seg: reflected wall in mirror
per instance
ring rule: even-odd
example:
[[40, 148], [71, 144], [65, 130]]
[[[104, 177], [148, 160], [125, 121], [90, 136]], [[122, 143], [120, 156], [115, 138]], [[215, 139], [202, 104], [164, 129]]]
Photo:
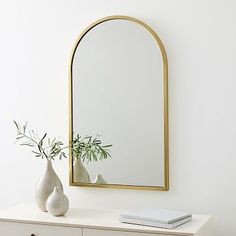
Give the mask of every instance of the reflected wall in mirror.
[[[100, 135], [101, 145], [112, 144], [109, 150], [110, 157], [95, 161], [100, 158], [91, 151], [85, 161], [80, 160], [84, 153], [77, 158], [73, 157], [70, 149], [70, 185], [97, 187], [110, 187], [144, 189], [163, 190], [168, 190], [169, 185], [168, 174], [168, 100], [167, 71], [167, 59], [164, 47], [159, 37], [148, 25], [137, 19], [125, 16], [112, 16], [98, 20], [87, 28], [79, 37], [73, 50], [70, 67], [70, 144], [77, 133], [83, 137]], [[86, 141], [83, 145], [87, 145], [87, 151], [94, 148]]]

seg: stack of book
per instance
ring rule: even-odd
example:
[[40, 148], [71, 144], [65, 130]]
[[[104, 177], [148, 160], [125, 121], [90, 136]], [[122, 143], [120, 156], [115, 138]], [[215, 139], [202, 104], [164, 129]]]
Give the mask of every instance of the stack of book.
[[153, 208], [151, 209], [142, 209], [138, 210], [128, 211], [120, 215], [119, 221], [123, 223], [136, 224], [140, 225], [149, 226], [161, 228], [172, 229], [187, 222], [192, 220], [192, 215], [188, 213], [184, 212], [162, 209]]

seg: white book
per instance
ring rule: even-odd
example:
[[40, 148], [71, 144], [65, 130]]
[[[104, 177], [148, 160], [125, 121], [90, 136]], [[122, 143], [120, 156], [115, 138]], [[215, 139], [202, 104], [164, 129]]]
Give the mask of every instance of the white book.
[[172, 223], [176, 221], [190, 217], [191, 217], [191, 214], [189, 213], [179, 211], [175, 211], [166, 209], [152, 208], [146, 208], [144, 209], [134, 210], [128, 211], [122, 214], [121, 215], [122, 218], [139, 220], [144, 221], [160, 223], [166, 223], [164, 224]]
[[135, 224], [139, 225], [155, 227], [168, 229], [172, 229], [176, 227], [192, 220], [192, 216], [188, 217], [174, 222], [172, 223], [162, 223], [150, 221], [146, 221], [142, 220], [128, 218], [120, 217], [120, 222], [124, 223]]

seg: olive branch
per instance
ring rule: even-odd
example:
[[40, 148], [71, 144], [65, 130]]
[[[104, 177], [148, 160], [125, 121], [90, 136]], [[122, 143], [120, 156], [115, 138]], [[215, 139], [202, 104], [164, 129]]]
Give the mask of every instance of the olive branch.
[[83, 161], [87, 160], [87, 163], [93, 161], [108, 159], [108, 157], [112, 157], [111, 156], [109, 148], [113, 145], [102, 145], [101, 146], [102, 142], [99, 138], [101, 136], [97, 135], [98, 136], [94, 138], [91, 136], [85, 136], [83, 139], [78, 133], [74, 139], [73, 138], [72, 145], [72, 151], [73, 157], [78, 158], [76, 159], [81, 158], [82, 162]]
[[102, 145], [102, 141], [98, 138], [101, 136], [97, 135], [95, 138], [91, 136], [85, 136], [83, 139], [78, 133], [75, 137], [72, 142], [72, 146], [65, 146], [60, 140], [56, 138], [52, 139], [48, 138], [46, 132], [40, 139], [37, 133], [33, 130], [28, 129], [27, 122], [23, 125], [21, 125], [15, 121], [14, 121], [17, 131], [16, 143], [18, 143], [23, 146], [28, 146], [33, 148], [32, 152], [37, 158], [40, 157], [43, 159], [45, 158], [49, 160], [54, 160], [58, 155], [60, 159], [67, 158], [66, 154], [65, 154], [64, 150], [70, 147], [72, 150], [73, 157], [77, 158], [81, 158], [82, 161], [86, 161], [88, 162], [107, 159], [111, 156], [109, 148], [113, 145]]
[[59, 159], [66, 158], [67, 158], [66, 153], [65, 155], [64, 149], [69, 148], [64, 146], [64, 145], [61, 141], [56, 138], [52, 139], [52, 140], [48, 137], [46, 142], [47, 133], [44, 133], [44, 134], [40, 139], [37, 133], [33, 130], [28, 130], [27, 127], [27, 122], [22, 126], [15, 121], [14, 120], [15, 127], [16, 125], [17, 133], [16, 142], [23, 146], [28, 146], [33, 148], [32, 152], [35, 156], [36, 157], [41, 157], [42, 159], [46, 158], [48, 160], [53, 160], [56, 158], [55, 157], [59, 156]]

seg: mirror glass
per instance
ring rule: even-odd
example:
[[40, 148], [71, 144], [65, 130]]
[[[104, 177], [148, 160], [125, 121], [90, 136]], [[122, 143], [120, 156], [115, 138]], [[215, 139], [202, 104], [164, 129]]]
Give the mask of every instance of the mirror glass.
[[[144, 188], [164, 190], [168, 190], [168, 146], [167, 101], [167, 64], [164, 48], [159, 38], [153, 30], [145, 24], [136, 19], [128, 17], [108, 17], [96, 22], [85, 30], [79, 38], [73, 51], [70, 70], [71, 99], [70, 142], [73, 135], [78, 134], [83, 137], [88, 136], [99, 137], [103, 145], [112, 145], [109, 149], [110, 157], [104, 160], [92, 161], [83, 161], [70, 157], [70, 181], [71, 185], [105, 187]], [[85, 171], [88, 178], [83, 177]]]

